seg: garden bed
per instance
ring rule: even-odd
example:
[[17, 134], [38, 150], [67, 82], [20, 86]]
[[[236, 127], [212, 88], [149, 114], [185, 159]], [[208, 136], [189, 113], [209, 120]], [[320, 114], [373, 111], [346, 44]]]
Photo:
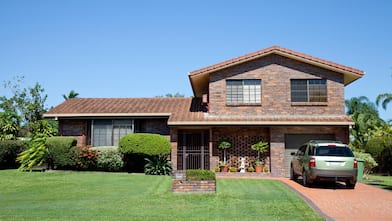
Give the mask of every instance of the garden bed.
[[[172, 188], [172, 192], [179, 193], [216, 193], [216, 184], [215, 175], [213, 172], [204, 170], [188, 170], [186, 173], [181, 171], [174, 174], [173, 175]], [[213, 177], [210, 179], [212, 173]]]

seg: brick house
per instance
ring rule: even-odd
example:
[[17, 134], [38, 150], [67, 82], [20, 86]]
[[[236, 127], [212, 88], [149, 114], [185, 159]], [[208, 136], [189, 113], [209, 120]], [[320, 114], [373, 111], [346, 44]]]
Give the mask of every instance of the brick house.
[[124, 134], [141, 132], [156, 133], [169, 137], [172, 145], [171, 159], [174, 169], [181, 170], [193, 168], [202, 168], [213, 169], [223, 157], [223, 151], [217, 148], [219, 141], [223, 139], [231, 141], [232, 147], [227, 152], [227, 158], [232, 166], [239, 166], [241, 157], [246, 157], [246, 167], [256, 158], [257, 154], [250, 146], [261, 139], [270, 142], [270, 149], [265, 161], [273, 176], [287, 176], [290, 158], [289, 153], [299, 145], [310, 139], [334, 139], [349, 143], [349, 128], [354, 122], [345, 114], [344, 87], [363, 76], [363, 71], [317, 58], [277, 46], [273, 46], [265, 49], [222, 62], [214, 65], [190, 72], [189, 77], [194, 94], [194, 98], [82, 98], [70, 99], [57, 106], [45, 114], [45, 118], [54, 118], [59, 121], [59, 134], [63, 136], [77, 136], [79, 145], [105, 146], [115, 146]]

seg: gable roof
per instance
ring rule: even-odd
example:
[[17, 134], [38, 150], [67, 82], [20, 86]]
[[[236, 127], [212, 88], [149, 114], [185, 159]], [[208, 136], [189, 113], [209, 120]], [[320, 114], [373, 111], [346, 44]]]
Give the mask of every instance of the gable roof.
[[204, 90], [199, 87], [205, 87], [206, 83], [208, 86], [209, 74], [223, 69], [231, 67], [253, 60], [273, 54], [275, 54], [292, 59], [309, 64], [333, 71], [344, 75], [344, 84], [347, 85], [363, 76], [364, 72], [361, 70], [346, 66], [322, 59], [318, 58], [298, 52], [278, 46], [273, 46], [271, 47], [228, 60], [190, 72], [189, 76], [195, 96], [200, 97]]

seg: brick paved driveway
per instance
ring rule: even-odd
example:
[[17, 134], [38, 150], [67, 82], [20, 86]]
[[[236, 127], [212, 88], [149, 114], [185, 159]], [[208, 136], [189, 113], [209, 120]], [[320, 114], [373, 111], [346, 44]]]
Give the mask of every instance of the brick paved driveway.
[[328, 220], [345, 220], [349, 221], [354, 220], [356, 221], [361, 220], [387, 220], [392, 221], [392, 191], [385, 190], [360, 183], [357, 184], [354, 190], [350, 189], [345, 189], [344, 185], [325, 184], [316, 186], [312, 188], [307, 188], [298, 183], [288, 179], [280, 179], [282, 181], [295, 191], [302, 195], [309, 205], [324, 216]]

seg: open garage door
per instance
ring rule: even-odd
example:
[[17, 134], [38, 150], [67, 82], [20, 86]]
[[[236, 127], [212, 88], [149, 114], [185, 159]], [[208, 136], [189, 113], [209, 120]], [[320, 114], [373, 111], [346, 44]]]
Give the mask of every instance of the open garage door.
[[335, 140], [335, 135], [333, 134], [285, 134], [285, 173], [286, 177], [290, 177], [290, 164], [292, 156], [291, 157], [291, 152], [295, 152], [302, 144], [310, 140]]

